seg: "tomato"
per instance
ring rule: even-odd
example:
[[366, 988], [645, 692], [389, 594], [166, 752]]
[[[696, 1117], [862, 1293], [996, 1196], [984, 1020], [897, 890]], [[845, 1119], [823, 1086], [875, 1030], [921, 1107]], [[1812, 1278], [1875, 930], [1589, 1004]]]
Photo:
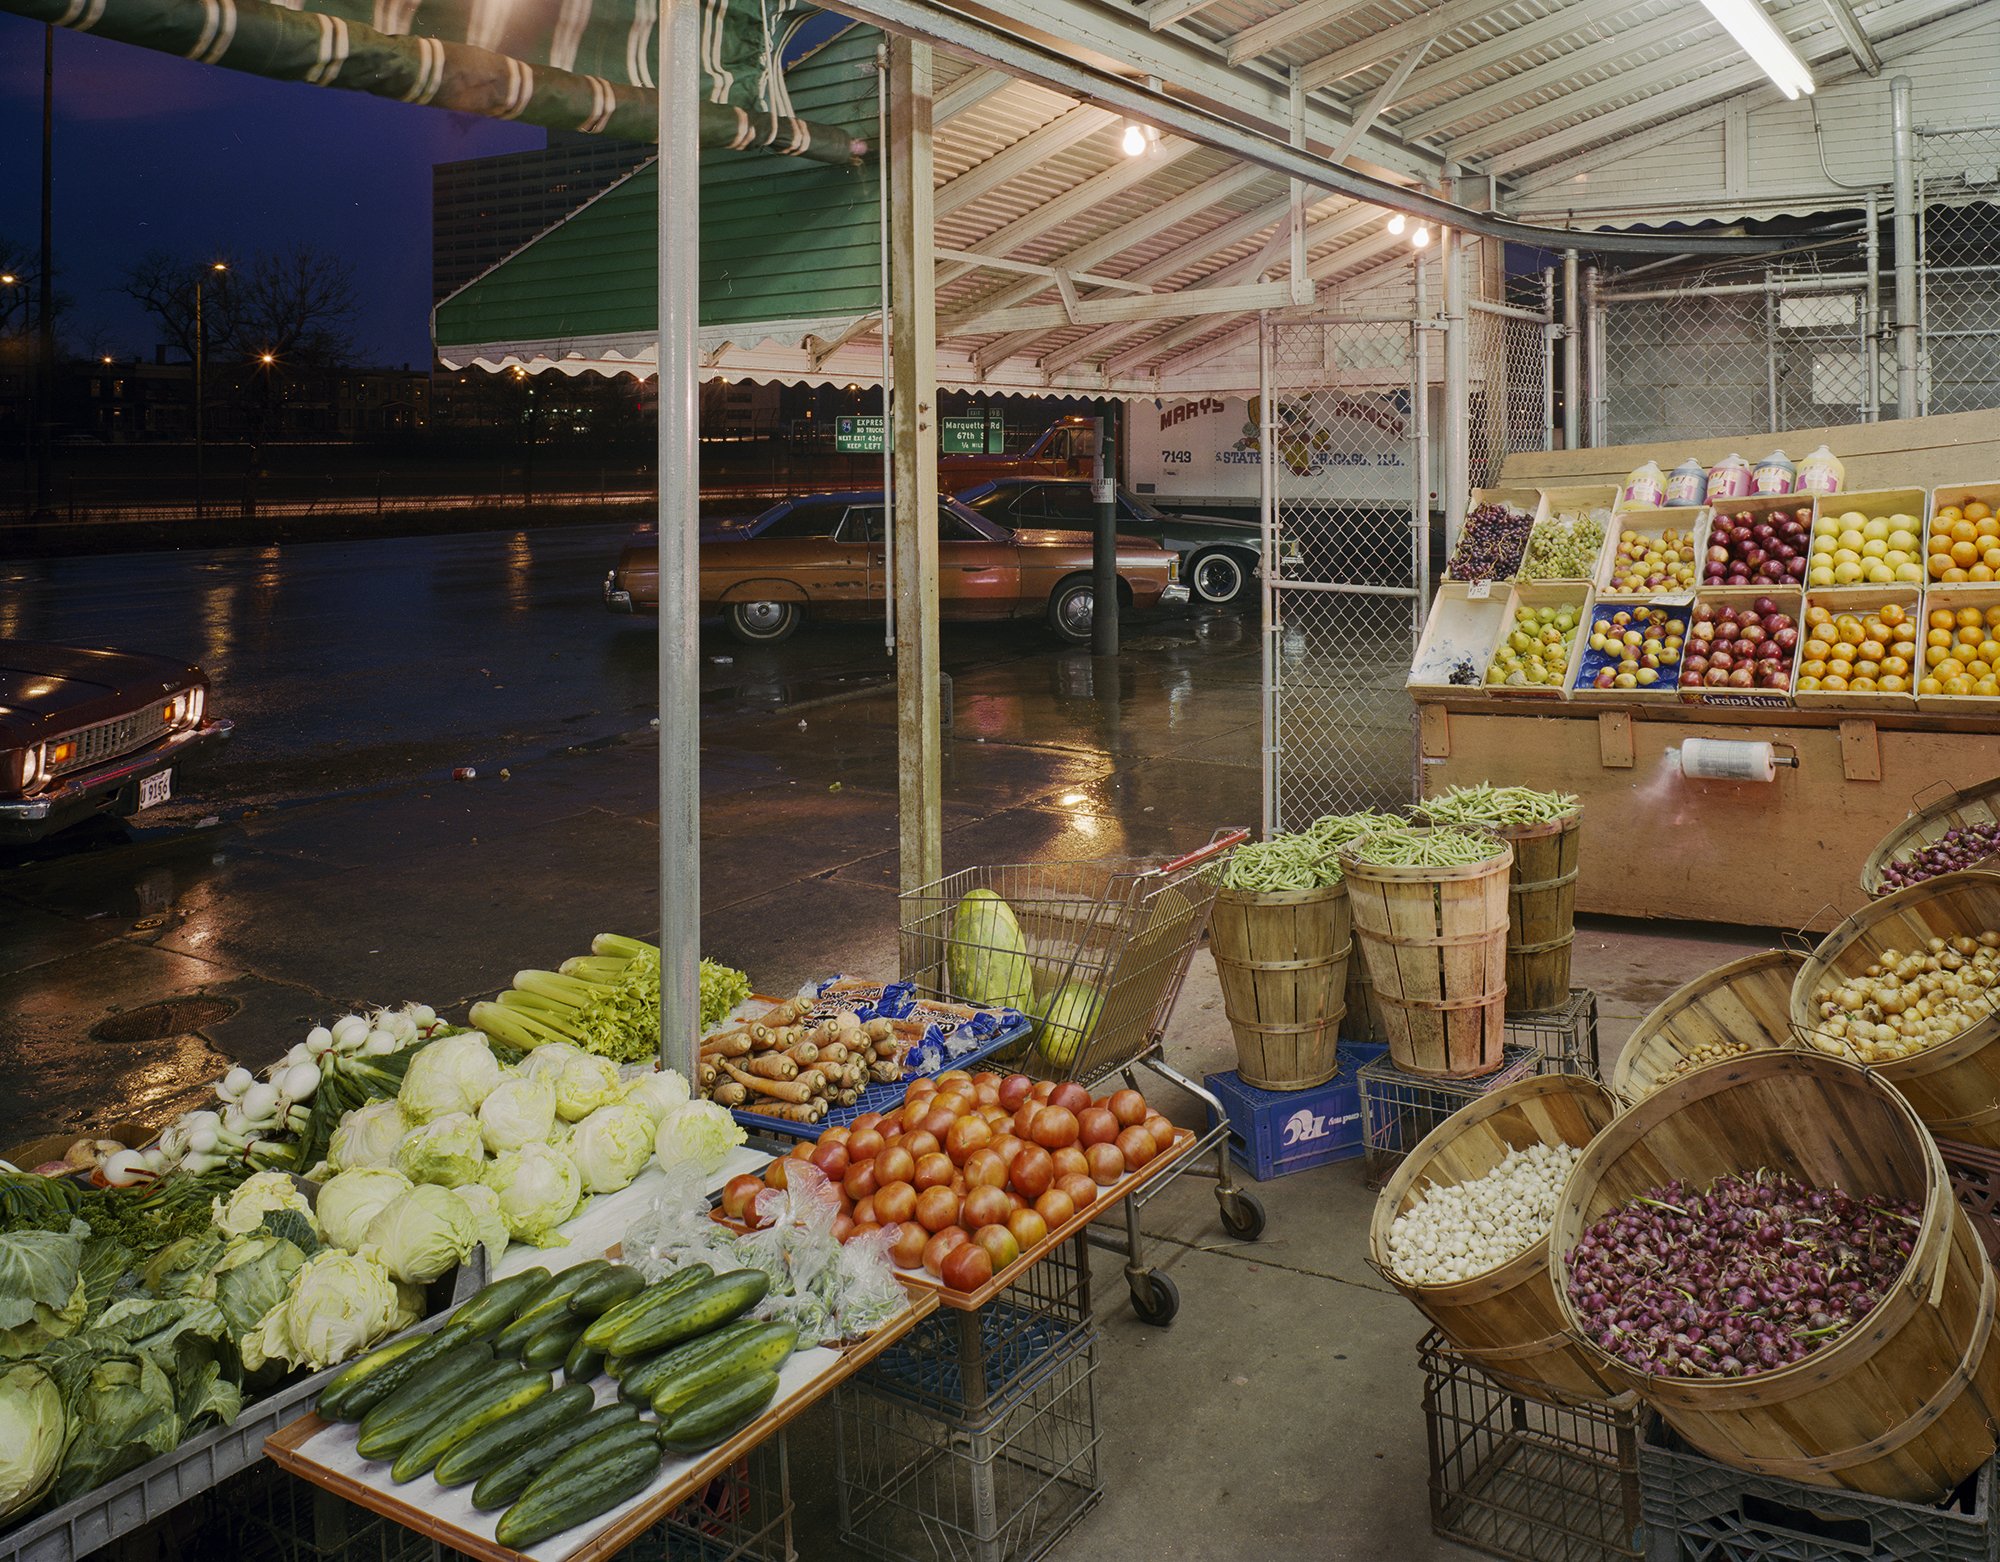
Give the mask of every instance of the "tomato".
[[1154, 1138], [1142, 1127], [1128, 1127], [1119, 1134], [1116, 1144], [1130, 1170], [1136, 1170], [1143, 1167], [1157, 1155], [1158, 1149]]
[[1004, 1224], [991, 1224], [979, 1228], [973, 1232], [973, 1241], [987, 1252], [991, 1260], [994, 1273], [1002, 1273], [1018, 1259], [1022, 1250], [1019, 1241]]
[[1081, 1112], [1092, 1103], [1087, 1089], [1073, 1082], [1064, 1082], [1057, 1085], [1049, 1096], [1050, 1104], [1064, 1108], [1074, 1113]]
[[1101, 1143], [1090, 1146], [1086, 1152], [1090, 1175], [1100, 1184], [1108, 1184], [1118, 1181], [1124, 1174], [1126, 1169], [1123, 1153], [1115, 1143]]
[[970, 1240], [968, 1233], [958, 1226], [951, 1226], [934, 1234], [925, 1244], [922, 1251], [922, 1263], [924, 1268], [936, 1277], [942, 1277], [942, 1265], [947, 1255]]
[[994, 1271], [993, 1261], [987, 1249], [968, 1240], [954, 1246], [943, 1255], [939, 1271], [943, 1283], [952, 1290], [969, 1293], [977, 1290], [992, 1279]]
[[1034, 1082], [1025, 1074], [1013, 1074], [1000, 1081], [998, 1103], [1011, 1113], [1017, 1111], [1029, 1098]]
[[961, 1199], [947, 1187], [931, 1187], [919, 1193], [916, 1206], [916, 1222], [934, 1234], [958, 1224], [961, 1206]]
[[1108, 1108], [1100, 1106], [1090, 1106], [1078, 1112], [1079, 1142], [1086, 1147], [1115, 1141], [1121, 1126], [1115, 1116]]
[[1142, 1094], [1137, 1089], [1125, 1088], [1112, 1093], [1105, 1103], [1122, 1128], [1142, 1124], [1149, 1114], [1147, 1104]]
[[1043, 1107], [1030, 1124], [1028, 1136], [1038, 1145], [1051, 1150], [1075, 1143], [1078, 1136], [1078, 1121], [1076, 1115], [1067, 1108], [1051, 1104]]
[[873, 1196], [874, 1208], [878, 1219], [886, 1224], [913, 1221], [918, 1197], [917, 1191], [909, 1181], [897, 1181], [880, 1186]]
[[1031, 1144], [1020, 1151], [1009, 1166], [1009, 1183], [1021, 1194], [1032, 1201], [1046, 1192], [1053, 1183], [1055, 1175], [1053, 1160], [1049, 1152]]
[[893, 1232], [890, 1249], [893, 1262], [901, 1268], [913, 1269], [922, 1266], [924, 1250], [931, 1238], [931, 1233], [913, 1220], [887, 1227]]
[[986, 1146], [993, 1137], [992, 1129], [982, 1117], [969, 1115], [956, 1120], [945, 1137], [944, 1146], [951, 1161], [960, 1166], [964, 1166], [974, 1152]]

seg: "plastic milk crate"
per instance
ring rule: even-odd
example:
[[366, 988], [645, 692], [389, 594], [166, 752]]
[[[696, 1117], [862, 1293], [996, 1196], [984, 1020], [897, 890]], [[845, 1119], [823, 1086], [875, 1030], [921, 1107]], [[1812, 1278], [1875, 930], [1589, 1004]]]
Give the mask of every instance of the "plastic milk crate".
[[[1205, 1076], [1204, 1085], [1224, 1103], [1230, 1127], [1230, 1148], [1235, 1159], [1261, 1182], [1360, 1154], [1366, 1141], [1357, 1074], [1361, 1066], [1387, 1054], [1383, 1044], [1341, 1042], [1338, 1049], [1339, 1073], [1325, 1084], [1299, 1091], [1269, 1091], [1245, 1084], [1234, 1071]], [[1210, 1127], [1214, 1127], [1215, 1112], [1210, 1108]]]

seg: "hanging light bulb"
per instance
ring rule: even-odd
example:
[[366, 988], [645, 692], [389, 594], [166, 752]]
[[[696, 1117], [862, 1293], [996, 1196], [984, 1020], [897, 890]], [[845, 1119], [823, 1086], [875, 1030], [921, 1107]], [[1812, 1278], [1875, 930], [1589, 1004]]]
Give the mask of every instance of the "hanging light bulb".
[[1127, 121], [1124, 127], [1122, 138], [1122, 149], [1127, 157], [1137, 157], [1143, 155], [1148, 149], [1148, 139], [1144, 128], [1135, 122]]
[[1415, 248], [1421, 249], [1429, 245], [1431, 237], [1429, 227], [1420, 224], [1412, 233], [1411, 242]]
[[1406, 223], [1405, 215], [1400, 212], [1394, 212], [1389, 218], [1387, 224], [1387, 231], [1393, 235], [1400, 235], [1405, 231]]

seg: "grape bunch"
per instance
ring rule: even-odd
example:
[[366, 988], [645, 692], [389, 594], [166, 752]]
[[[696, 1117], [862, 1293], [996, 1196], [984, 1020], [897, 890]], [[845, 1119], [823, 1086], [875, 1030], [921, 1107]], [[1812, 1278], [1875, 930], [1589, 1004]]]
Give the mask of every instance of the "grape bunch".
[[1591, 578], [1606, 534], [1609, 511], [1593, 511], [1553, 514], [1537, 524], [1530, 535], [1520, 571], [1521, 578], [1529, 580], [1559, 579], [1580, 580]]
[[1533, 526], [1533, 514], [1504, 503], [1480, 504], [1466, 516], [1457, 546], [1446, 570], [1451, 579], [1469, 582], [1512, 579], [1518, 570]]

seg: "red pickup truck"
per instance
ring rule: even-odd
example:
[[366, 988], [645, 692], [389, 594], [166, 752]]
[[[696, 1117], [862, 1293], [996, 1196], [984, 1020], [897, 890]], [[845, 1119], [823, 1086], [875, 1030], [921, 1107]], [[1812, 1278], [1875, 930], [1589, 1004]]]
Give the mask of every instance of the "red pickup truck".
[[1096, 419], [1071, 415], [1057, 420], [1023, 453], [1012, 455], [947, 455], [939, 458], [940, 491], [949, 494], [959, 493], [979, 483], [1010, 477], [1044, 477], [1091, 478], [1097, 450]]

